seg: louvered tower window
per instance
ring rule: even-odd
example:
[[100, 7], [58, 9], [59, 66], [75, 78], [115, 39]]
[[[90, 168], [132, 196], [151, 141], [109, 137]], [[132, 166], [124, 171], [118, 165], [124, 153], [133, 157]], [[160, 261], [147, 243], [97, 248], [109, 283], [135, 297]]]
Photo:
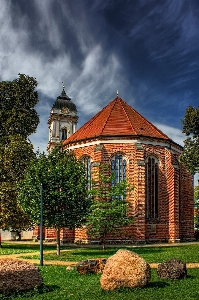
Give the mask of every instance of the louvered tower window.
[[158, 162], [157, 158], [151, 157], [149, 157], [146, 162], [146, 217], [150, 219], [153, 219], [158, 218]]
[[61, 131], [61, 139], [62, 141], [66, 139], [67, 139], [67, 129], [65, 128], [64, 127]]

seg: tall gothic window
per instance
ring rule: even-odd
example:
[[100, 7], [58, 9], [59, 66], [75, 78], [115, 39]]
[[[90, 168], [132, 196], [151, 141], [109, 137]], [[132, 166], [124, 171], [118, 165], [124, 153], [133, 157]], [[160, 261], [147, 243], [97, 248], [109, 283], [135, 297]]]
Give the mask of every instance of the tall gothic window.
[[91, 188], [91, 160], [89, 156], [84, 156], [81, 158], [85, 168], [86, 175], [87, 181], [88, 179], [88, 183], [87, 187], [88, 185], [88, 190], [92, 189]]
[[[115, 176], [113, 182], [112, 180], [112, 185], [116, 185], [115, 184], [120, 182], [126, 179], [126, 161], [122, 154], [118, 154], [113, 157], [112, 156], [111, 165], [111, 169]], [[123, 197], [116, 197], [120, 199]]]
[[146, 217], [149, 218], [158, 218], [158, 161], [157, 159], [153, 157], [149, 157], [147, 160], [146, 165]]

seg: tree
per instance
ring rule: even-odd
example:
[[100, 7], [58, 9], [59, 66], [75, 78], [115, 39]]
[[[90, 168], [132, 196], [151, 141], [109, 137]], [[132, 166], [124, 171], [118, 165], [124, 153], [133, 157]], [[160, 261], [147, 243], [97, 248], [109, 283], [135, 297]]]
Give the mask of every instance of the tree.
[[38, 102], [38, 94], [35, 90], [37, 83], [36, 79], [23, 74], [19, 74], [19, 78], [12, 81], [4, 81], [0, 82], [0, 118], [1, 122], [0, 131], [0, 143], [6, 146], [9, 142], [9, 137], [14, 135], [19, 134], [25, 139], [30, 135], [35, 132], [37, 127], [39, 123], [39, 117], [34, 107]]
[[84, 220], [87, 214], [90, 202], [87, 196], [87, 182], [84, 167], [81, 161], [78, 161], [75, 156], [67, 151], [64, 151], [60, 148], [54, 148], [48, 155], [39, 153], [37, 153], [37, 157], [31, 161], [31, 163], [25, 173], [24, 179], [22, 179], [18, 186], [18, 201], [21, 208], [25, 213], [30, 215], [35, 225], [40, 225], [40, 185], [42, 182], [43, 188], [43, 212], [44, 226], [56, 228], [57, 251], [57, 255], [60, 255], [60, 229], [65, 228], [72, 228], [80, 226]]
[[88, 233], [92, 236], [99, 238], [101, 240], [103, 249], [105, 249], [106, 238], [108, 234], [117, 232], [121, 230], [124, 226], [128, 225], [133, 222], [133, 218], [129, 216], [129, 204], [126, 200], [126, 196], [134, 189], [127, 182], [126, 180], [113, 184], [115, 175], [110, 172], [110, 168], [109, 164], [101, 164], [98, 171], [93, 174], [94, 180], [92, 180], [92, 187], [90, 191], [90, 195], [93, 199], [88, 216], [87, 221]]
[[0, 165], [0, 228], [9, 230], [10, 228], [13, 230], [20, 231], [29, 227], [30, 223], [30, 219], [28, 215], [24, 214], [18, 205], [17, 200], [17, 194], [16, 185], [19, 180], [23, 178], [25, 170], [29, 163], [30, 159], [35, 157], [32, 144], [25, 140], [19, 135], [9, 136], [9, 143], [7, 147], [0, 144], [0, 158], [1, 156]]
[[36, 79], [20, 73], [18, 78], [12, 81], [4, 81], [0, 82], [0, 118], [1, 122], [0, 131], [0, 228], [9, 229], [10, 227], [13, 229], [20, 230], [28, 225], [29, 219], [22, 213], [17, 204], [17, 198], [16, 185], [18, 181], [23, 177], [24, 171], [29, 162], [30, 158], [34, 156], [33, 147], [27, 139], [29, 135], [35, 132], [39, 122], [39, 118], [34, 107], [38, 102], [38, 95], [35, 89], [37, 85]]
[[183, 122], [183, 132], [187, 137], [187, 138], [184, 142], [184, 148], [182, 153], [180, 156], [180, 162], [184, 164], [187, 168], [190, 173], [193, 174], [199, 172], [199, 106], [196, 108], [189, 106], [186, 111], [186, 113]]

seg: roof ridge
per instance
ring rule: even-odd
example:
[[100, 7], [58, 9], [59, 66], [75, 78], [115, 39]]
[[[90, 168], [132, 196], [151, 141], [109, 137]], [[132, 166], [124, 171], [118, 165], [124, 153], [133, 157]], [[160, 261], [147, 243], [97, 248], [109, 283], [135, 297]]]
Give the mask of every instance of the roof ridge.
[[[134, 130], [133, 124], [132, 124], [128, 114], [126, 111], [124, 106], [122, 104], [122, 107], [124, 111], [124, 112], [128, 119], [132, 129]], [[120, 99], [120, 102], [124, 102], [126, 104], [131, 108], [128, 104], [129, 103], [126, 103], [122, 98], [118, 98]]]
[[[108, 116], [107, 117], [105, 123], [104, 121], [104, 126], [102, 128], [102, 134], [105, 128], [105, 124], [106, 125], [111, 114], [116, 104], [115, 98], [114, 100], [113, 98], [112, 102], [113, 104], [113, 105]], [[104, 106], [104, 110], [108, 105], [112, 104], [110, 103], [105, 107]], [[103, 110], [102, 108], [101, 113]], [[113, 103], [114, 102], [115, 100], [115, 103]]]

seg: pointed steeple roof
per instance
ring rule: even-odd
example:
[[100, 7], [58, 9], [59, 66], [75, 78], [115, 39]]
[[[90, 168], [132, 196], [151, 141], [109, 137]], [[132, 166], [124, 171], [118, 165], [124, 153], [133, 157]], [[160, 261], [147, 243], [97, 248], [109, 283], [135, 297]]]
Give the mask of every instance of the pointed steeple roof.
[[65, 141], [64, 144], [68, 144], [81, 141], [95, 138], [100, 137], [122, 137], [129, 136], [135, 138], [143, 137], [147, 137], [167, 140], [168, 141], [173, 142], [169, 137], [147, 120], [129, 105], [125, 101], [118, 97], [117, 97], [112, 101], [86, 123], [78, 130]]
[[61, 93], [60, 96], [59, 95], [54, 103], [52, 108], [58, 109], [62, 109], [62, 108], [66, 107], [71, 111], [77, 112], [76, 105], [72, 102], [70, 96], [69, 98], [65, 91], [65, 87], [63, 84], [63, 88]]

